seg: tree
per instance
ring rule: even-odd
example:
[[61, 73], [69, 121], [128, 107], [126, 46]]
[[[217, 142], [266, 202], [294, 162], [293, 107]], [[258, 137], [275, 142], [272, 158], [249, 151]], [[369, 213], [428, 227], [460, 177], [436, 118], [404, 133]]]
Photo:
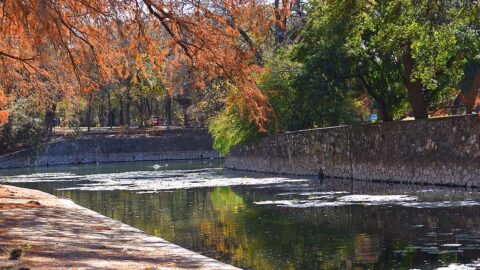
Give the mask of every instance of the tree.
[[295, 59], [306, 64], [303, 77], [311, 81], [311, 85], [322, 82], [333, 87], [332, 92], [340, 83], [342, 88], [361, 88], [369, 94], [375, 102], [381, 117], [385, 122], [401, 116], [405, 111], [404, 100], [408, 98], [413, 115], [417, 118], [426, 118], [430, 107], [453, 98], [453, 90], [459, 83], [463, 75], [463, 66], [468, 58], [473, 58], [479, 53], [474, 44], [478, 42], [478, 15], [479, 6], [468, 1], [428, 1], [418, 0], [378, 1], [374, 2], [362, 0], [350, 1], [319, 1], [310, 2], [309, 14], [302, 41], [297, 47]]
[[[297, 61], [305, 64], [302, 73], [297, 80], [298, 88], [312, 92], [314, 100], [324, 99], [322, 111], [329, 111], [333, 114], [342, 115], [342, 108], [348, 108], [346, 101], [350, 95], [358, 95], [362, 92], [367, 93], [375, 102], [375, 106], [379, 112], [380, 118], [384, 121], [390, 121], [401, 115], [401, 109], [405, 100], [403, 85], [400, 81], [400, 74], [397, 69], [397, 63], [395, 57], [387, 52], [379, 51], [373, 48], [367, 49], [371, 33], [359, 33], [356, 28], [362, 13], [362, 5], [355, 1], [313, 1], [307, 10], [308, 14], [307, 23], [302, 33], [302, 41], [294, 47], [293, 58]], [[338, 123], [344, 121], [335, 120]], [[359, 47], [358, 43], [364, 44]]]
[[360, 1], [354, 1], [361, 11], [357, 16], [355, 25], [352, 30], [353, 34], [349, 41], [351, 49], [356, 56], [372, 51], [386, 54], [398, 62], [399, 72], [407, 91], [413, 114], [417, 119], [428, 117], [429, 107], [442, 99], [451, 97], [451, 90], [457, 86], [463, 76], [463, 66], [469, 57], [473, 57], [476, 53], [472, 45], [479, 39], [478, 26], [479, 4], [469, 1], [457, 1], [443, 0], [439, 1], [417, 0], [395, 0], [391, 1], [384, 0], [376, 2]]
[[[243, 91], [239, 97], [246, 101], [241, 103], [245, 110], [252, 111], [248, 120], [262, 126], [271, 110], [265, 97], [256, 86], [251, 74], [263, 72], [258, 62], [258, 47], [254, 41], [265, 42], [271, 24], [269, 4], [254, 0], [227, 1], [215, 0], [201, 2], [189, 0], [178, 1], [160, 0], [129, 0], [125, 1], [87, 0], [74, 1], [60, 0], [27, 1], [13, 0], [0, 2], [1, 20], [0, 34], [1, 82], [7, 88], [2, 90], [11, 102], [15, 102], [11, 96], [24, 95], [25, 91], [48, 94], [57, 71], [63, 71], [68, 79], [61, 81], [61, 91], [65, 99], [87, 94], [104, 82], [110, 81], [117, 72], [128, 78], [133, 58], [139, 71], [143, 73], [144, 67], [139, 59], [146, 55], [151, 59], [150, 64], [158, 75], [165, 77], [186, 62], [194, 71], [194, 86], [202, 90], [205, 86], [205, 81], [221, 76], [235, 84]], [[87, 66], [93, 66], [98, 76], [95, 80], [90, 78]], [[171, 88], [176, 82], [170, 79], [168, 83]], [[53, 52], [57, 61], [51, 62]], [[51, 100], [38, 98], [47, 103]]]

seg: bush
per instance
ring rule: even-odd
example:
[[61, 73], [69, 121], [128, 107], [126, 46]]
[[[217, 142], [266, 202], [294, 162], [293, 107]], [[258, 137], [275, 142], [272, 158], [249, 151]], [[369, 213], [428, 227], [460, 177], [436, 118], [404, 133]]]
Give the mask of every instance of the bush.
[[0, 153], [3, 154], [22, 149], [28, 148], [32, 150], [32, 155], [37, 155], [43, 148], [43, 136], [45, 131], [43, 123], [38, 114], [32, 113], [31, 109], [33, 106], [26, 100], [19, 100], [11, 109], [9, 118], [7, 123], [0, 127]]
[[11, 117], [10, 117], [8, 122], [0, 127], [0, 154], [4, 154], [9, 152], [13, 150], [15, 147], [15, 142], [13, 130], [13, 125]]
[[44, 129], [43, 122], [38, 118], [32, 118], [25, 122], [20, 123], [20, 125], [16, 127], [15, 138], [15, 142], [23, 148], [28, 148], [32, 150], [33, 155], [37, 154], [43, 150], [43, 143], [42, 139], [44, 134]]

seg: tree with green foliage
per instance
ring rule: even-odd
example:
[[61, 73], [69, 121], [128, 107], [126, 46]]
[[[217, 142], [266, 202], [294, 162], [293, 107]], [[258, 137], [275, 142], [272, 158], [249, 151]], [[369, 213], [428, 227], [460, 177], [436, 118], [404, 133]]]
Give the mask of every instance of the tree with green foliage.
[[285, 131], [344, 124], [354, 121], [356, 117], [354, 102], [349, 92], [343, 90], [339, 87], [336, 88], [337, 92], [328, 91], [327, 89], [333, 89], [334, 86], [323, 81], [320, 76], [307, 73], [308, 68], [304, 64], [291, 59], [291, 55], [292, 51], [290, 47], [286, 47], [269, 58], [267, 62], [270, 71], [262, 76], [259, 80], [259, 87], [268, 97], [271, 104], [275, 111], [275, 116], [274, 123], [277, 127], [276, 130]]
[[[452, 96], [452, 90], [459, 82], [463, 74], [463, 65], [468, 57], [475, 53], [468, 43], [474, 41], [478, 34], [473, 32], [474, 22], [473, 15], [479, 8], [460, 3], [456, 5], [445, 3], [437, 3], [433, 1], [378, 1], [374, 2], [361, 0], [355, 1], [319, 1], [311, 2], [308, 11], [309, 15], [301, 43], [297, 45], [294, 56], [297, 60], [305, 63], [305, 70], [302, 83], [303, 88], [313, 87], [321, 91], [320, 85], [324, 85], [324, 92], [338, 93], [337, 86], [349, 91], [356, 88], [367, 92], [375, 102], [382, 120], [387, 121], [403, 117], [406, 111], [405, 101], [408, 96], [413, 114], [417, 118], [427, 118], [429, 106]], [[435, 10], [439, 11], [437, 15], [431, 14]]]
[[391, 121], [397, 113], [398, 108], [402, 108], [406, 97], [402, 92], [402, 86], [399, 82], [399, 74], [396, 70], [395, 62], [386, 54], [372, 50], [366, 50], [362, 53], [356, 53], [350, 45], [350, 41], [354, 35], [358, 16], [361, 14], [361, 6], [354, 1], [313, 1], [308, 9], [309, 16], [303, 33], [303, 40], [295, 46], [293, 58], [305, 64], [303, 74], [298, 80], [299, 87], [303, 89], [311, 89], [311, 91], [323, 96], [328, 100], [337, 101], [330, 104], [323, 104], [329, 109], [338, 106], [339, 102], [349, 97], [348, 93], [353, 94], [367, 93], [373, 99], [383, 121]]
[[406, 88], [413, 115], [416, 119], [427, 118], [429, 108], [438, 102], [452, 97], [452, 90], [456, 87], [463, 77], [463, 67], [469, 58], [478, 54], [477, 48], [472, 47], [479, 38], [478, 26], [479, 4], [471, 1], [461, 1], [441, 0], [437, 1], [421, 0], [384, 0], [372, 2], [363, 1], [345, 1], [360, 11], [356, 16], [346, 45], [354, 57], [376, 53], [382, 62], [390, 58], [398, 68], [397, 72], [401, 77], [401, 81]]

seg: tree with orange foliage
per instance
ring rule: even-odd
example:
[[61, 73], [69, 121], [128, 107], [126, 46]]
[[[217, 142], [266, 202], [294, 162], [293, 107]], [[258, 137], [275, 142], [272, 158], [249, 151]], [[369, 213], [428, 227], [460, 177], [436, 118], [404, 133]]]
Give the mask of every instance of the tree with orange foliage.
[[[0, 108], [5, 107], [6, 107], [7, 100], [5, 95], [3, 91], [3, 90], [0, 89]], [[8, 118], [8, 114], [7, 110], [0, 110], [0, 123], [3, 123], [7, 122]]]
[[[3, 87], [0, 96], [2, 115], [1, 120], [5, 121], [6, 108], [20, 96], [34, 96], [39, 103], [55, 103], [59, 97], [70, 100], [89, 93], [105, 82], [113, 80], [115, 76], [126, 77], [133, 72], [144, 73], [146, 68], [142, 59], [148, 55], [149, 65], [161, 77], [169, 78], [170, 89], [175, 83], [172, 73], [186, 63], [190, 68], [195, 88], [203, 89], [207, 81], [221, 77], [235, 84], [242, 90], [233, 102], [237, 102], [242, 109], [249, 112], [249, 120], [262, 127], [266, 122], [271, 110], [266, 98], [256, 86], [253, 75], [262, 72], [262, 60], [258, 45], [268, 41], [268, 34], [274, 20], [271, 16], [271, 6], [266, 2], [255, 0], [212, 0], [208, 1], [174, 0], [37, 0], [30, 1], [10, 0], [0, 2], [0, 83]], [[275, 17], [283, 18], [289, 11], [288, 1], [283, 1], [284, 9], [275, 11]]]

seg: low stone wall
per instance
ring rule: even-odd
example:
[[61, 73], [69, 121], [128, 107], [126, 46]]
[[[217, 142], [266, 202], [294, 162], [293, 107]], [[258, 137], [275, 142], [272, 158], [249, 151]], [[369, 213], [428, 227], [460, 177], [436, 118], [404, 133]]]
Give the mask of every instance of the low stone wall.
[[375, 180], [453, 185], [480, 186], [480, 120], [478, 116], [471, 115], [435, 119], [372, 124], [365, 124], [292, 132], [264, 138], [256, 142], [235, 147], [227, 157], [225, 163], [226, 168], [273, 173], [338, 177], [365, 180]]
[[7, 155], [0, 156], [0, 169], [34, 166], [42, 166], [76, 164], [118, 162], [193, 159], [220, 158], [219, 153], [213, 149], [213, 144], [211, 136], [205, 132], [197, 133], [171, 134], [160, 136], [145, 137], [133, 136], [121, 137], [98, 135], [100, 136], [89, 136], [77, 139], [62, 140], [46, 144], [44, 151], [35, 158], [32, 158], [32, 154], [27, 150], [21, 151]]

